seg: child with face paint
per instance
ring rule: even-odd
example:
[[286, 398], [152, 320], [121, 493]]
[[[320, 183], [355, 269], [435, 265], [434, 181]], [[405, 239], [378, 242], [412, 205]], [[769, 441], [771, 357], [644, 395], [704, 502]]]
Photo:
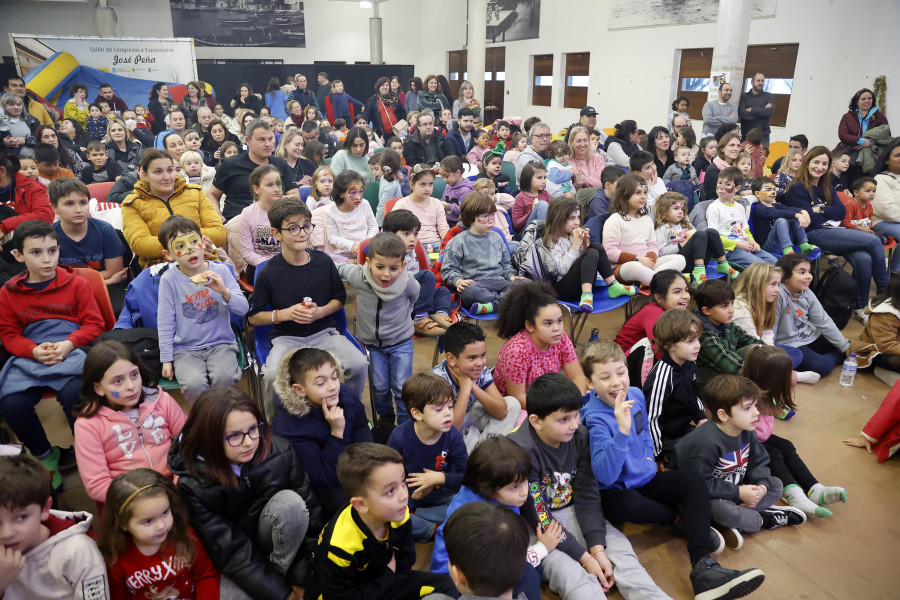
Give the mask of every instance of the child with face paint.
[[163, 378], [171, 379], [177, 376], [183, 396], [192, 405], [199, 395], [211, 386], [231, 386], [242, 377], [237, 360], [238, 350], [230, 323], [232, 313], [241, 317], [249, 310], [249, 302], [241, 292], [231, 268], [225, 264], [204, 259], [204, 243], [199, 226], [193, 220], [174, 214], [162, 224], [158, 235], [165, 259], [176, 262], [160, 277], [158, 312], [158, 327]]
[[75, 450], [79, 472], [88, 495], [102, 506], [106, 499], [107, 491], [115, 476], [141, 468], [152, 469], [171, 478], [166, 459], [172, 440], [179, 434], [186, 420], [186, 415], [172, 396], [158, 387], [158, 377], [136, 354], [133, 349], [118, 341], [108, 340], [99, 343], [92, 348], [85, 360], [83, 382], [80, 395], [82, 403], [74, 428]]

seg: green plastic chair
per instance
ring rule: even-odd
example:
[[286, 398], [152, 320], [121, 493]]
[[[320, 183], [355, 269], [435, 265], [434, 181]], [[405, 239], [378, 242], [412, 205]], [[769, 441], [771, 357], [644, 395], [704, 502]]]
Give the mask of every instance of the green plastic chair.
[[516, 178], [516, 168], [514, 163], [505, 160], [501, 162], [501, 173], [509, 177], [510, 181], [510, 189], [515, 191], [518, 187], [518, 182]]
[[434, 181], [434, 185], [433, 190], [431, 196], [440, 199], [442, 199], [446, 186], [446, 182], [441, 176], [436, 176]]
[[365, 185], [363, 193], [364, 199], [368, 201], [374, 214], [377, 210], [379, 199], [379, 192], [380, 182], [376, 181], [367, 183]]
[[[238, 348], [238, 364], [239, 368], [242, 373], [248, 368], [249, 364], [247, 358], [247, 350], [243, 340], [243, 336], [241, 331], [236, 324], [232, 321], [231, 326]], [[160, 387], [165, 391], [169, 392], [176, 391], [180, 389], [179, 383], [175, 377], [171, 380], [160, 377], [159, 382]]]

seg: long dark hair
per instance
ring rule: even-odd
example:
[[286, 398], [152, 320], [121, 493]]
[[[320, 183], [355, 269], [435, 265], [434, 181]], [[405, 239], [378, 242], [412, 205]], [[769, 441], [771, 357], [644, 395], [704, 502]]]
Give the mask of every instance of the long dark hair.
[[873, 98], [873, 106], [875, 106], [875, 93], [868, 88], [862, 88], [853, 95], [850, 101], [849, 106], [849, 111], [854, 112], [858, 111], [858, 103], [859, 99], [862, 94], [867, 92], [871, 94]]
[[188, 417], [181, 433], [181, 449], [188, 472], [198, 477], [204, 477], [200, 472], [201, 464], [207, 469], [206, 478], [224, 487], [237, 487], [238, 481], [223, 450], [225, 442], [223, 438], [228, 414], [234, 411], [247, 412], [253, 415], [258, 423], [262, 423], [259, 446], [252, 460], [252, 464], [258, 464], [268, 458], [272, 447], [272, 435], [264, 414], [255, 401], [237, 387], [213, 387], [205, 391], [199, 396]]
[[526, 322], [534, 323], [538, 313], [543, 307], [557, 304], [557, 292], [547, 284], [535, 281], [516, 284], [506, 295], [499, 306], [497, 324], [499, 337], [503, 339], [509, 339], [525, 328]]
[[809, 171], [809, 166], [812, 160], [823, 155], [827, 156], [829, 161], [827, 170], [823, 176], [819, 180], [818, 184], [822, 189], [827, 204], [831, 205], [833, 201], [832, 193], [833, 191], [833, 186], [831, 182], [832, 166], [832, 159], [830, 150], [824, 146], [815, 146], [805, 155], [799, 171], [788, 186], [788, 189], [796, 185], [802, 185], [812, 197], [814, 194], [813, 189], [812, 176]]
[[[83, 366], [83, 381], [80, 393], [81, 402], [76, 413], [76, 417], [89, 418], [95, 415], [101, 406], [106, 404], [105, 397], [97, 393], [94, 388], [95, 384], [100, 383], [111, 366], [119, 360], [124, 360], [133, 364], [138, 368], [141, 378], [143, 388], [155, 388], [158, 384], [158, 375], [143, 362], [135, 352], [132, 347], [115, 340], [106, 340], [96, 344], [88, 353]], [[145, 394], [142, 389], [139, 405], [144, 401]]]
[[346, 150], [348, 154], [352, 154], [352, 147], [355, 139], [363, 139], [368, 149], [369, 140], [366, 131], [361, 127], [353, 127], [349, 129], [343, 144], [342, 149]]
[[156, 82], [152, 87], [149, 97], [149, 100], [158, 99], [159, 90], [163, 87], [168, 85], [164, 82]]
[[792, 376], [793, 368], [791, 359], [785, 350], [776, 346], [761, 345], [753, 348], [747, 355], [744, 360], [740, 375], [749, 379], [759, 386], [763, 393], [759, 405], [760, 411], [769, 415], [775, 415], [785, 408], [790, 409], [797, 409], [793, 399], [793, 389]]
[[630, 143], [630, 135], [637, 132], [637, 123], [633, 120], [624, 120], [615, 126], [616, 130], [614, 136], [623, 142]]
[[673, 101], [672, 106], [672, 110], [677, 112], [678, 108], [678, 104], [683, 101], [687, 102], [688, 104], [688, 109], [690, 106], [690, 100], [686, 96], [682, 95], [680, 96], [679, 96]]
[[[656, 140], [657, 136], [660, 132], [664, 132], [668, 137], [669, 131], [665, 126], [655, 126], [650, 131], [647, 137], [646, 148], [644, 148], [656, 157], [657, 153]], [[671, 149], [666, 149], [667, 154], [671, 152]]]

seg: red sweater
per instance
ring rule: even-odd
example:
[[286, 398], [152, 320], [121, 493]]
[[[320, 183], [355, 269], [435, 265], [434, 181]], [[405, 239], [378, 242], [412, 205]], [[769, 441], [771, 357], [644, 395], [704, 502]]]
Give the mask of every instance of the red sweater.
[[81, 324], [80, 328], [72, 332], [67, 339], [77, 347], [90, 343], [104, 331], [104, 321], [89, 284], [85, 279], [75, 274], [72, 268], [57, 266], [57, 277], [43, 290], [32, 289], [25, 285], [28, 275], [27, 271], [8, 280], [0, 290], [0, 341], [10, 353], [22, 357], [33, 358], [33, 350], [38, 344], [22, 335], [25, 327], [33, 322], [45, 319], [62, 319]]
[[[646, 337], [653, 341], [653, 329], [655, 324], [658, 319], [665, 311], [654, 302], [651, 302], [631, 317], [625, 323], [615, 338], [615, 342], [627, 353], [635, 343]], [[662, 354], [654, 347], [654, 354], [657, 360], [661, 358]]]
[[202, 600], [219, 597], [219, 575], [192, 529], [189, 532], [196, 551], [196, 558], [191, 566], [173, 556], [171, 546], [165, 547], [152, 556], [146, 556], [141, 553], [130, 538], [124, 553], [118, 557], [114, 565], [108, 570], [111, 600], [129, 600], [133, 598], [176, 598], [180, 600]]

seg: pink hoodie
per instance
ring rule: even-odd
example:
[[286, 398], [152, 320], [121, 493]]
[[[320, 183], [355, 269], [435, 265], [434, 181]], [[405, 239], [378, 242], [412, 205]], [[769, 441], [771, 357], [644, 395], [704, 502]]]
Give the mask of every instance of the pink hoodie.
[[78, 467], [85, 489], [91, 498], [101, 503], [105, 502], [108, 487], [117, 475], [139, 468], [149, 468], [171, 477], [167, 464], [167, 455], [173, 439], [179, 434], [186, 420], [186, 415], [171, 395], [160, 389], [144, 388], [144, 400], [139, 406], [139, 417], [136, 425], [122, 412], [103, 405], [93, 417], [77, 419], [74, 427], [75, 449]]

